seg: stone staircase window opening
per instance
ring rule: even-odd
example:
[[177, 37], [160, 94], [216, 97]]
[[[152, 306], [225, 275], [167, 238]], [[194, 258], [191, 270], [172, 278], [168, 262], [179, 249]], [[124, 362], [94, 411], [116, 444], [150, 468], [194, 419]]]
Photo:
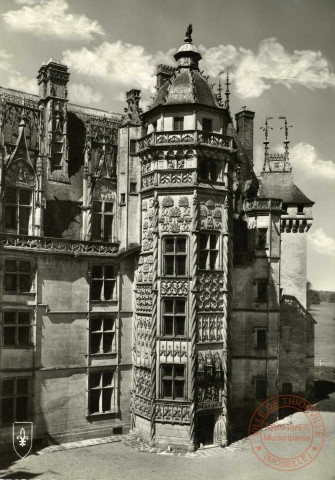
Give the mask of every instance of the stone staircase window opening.
[[4, 219], [5, 233], [13, 233], [18, 234], [27, 235], [31, 232], [32, 194], [32, 189], [5, 187], [4, 204]]
[[164, 336], [179, 337], [185, 336], [186, 324], [186, 299], [180, 298], [164, 298], [162, 307], [163, 311], [163, 324], [162, 328]]
[[163, 276], [172, 276], [177, 277], [186, 275], [187, 244], [187, 240], [186, 236], [171, 236], [163, 238]]
[[173, 399], [185, 399], [185, 366], [177, 364], [166, 364], [161, 366], [161, 392], [162, 398]]
[[219, 270], [219, 233], [199, 233], [199, 269], [204, 270]]

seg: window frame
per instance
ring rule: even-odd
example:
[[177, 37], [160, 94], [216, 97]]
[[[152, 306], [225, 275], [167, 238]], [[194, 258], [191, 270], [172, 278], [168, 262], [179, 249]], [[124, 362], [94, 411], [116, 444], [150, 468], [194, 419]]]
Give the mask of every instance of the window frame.
[[132, 195], [136, 195], [138, 194], [137, 187], [137, 182], [130, 182], [129, 185], [129, 193]]
[[[256, 377], [255, 380], [255, 399], [259, 401], [262, 401], [266, 399], [267, 397], [267, 390], [268, 384], [267, 386], [267, 381], [266, 377]], [[265, 391], [264, 395], [261, 395], [260, 393], [260, 389], [262, 388], [264, 389], [263, 392]]]
[[[3, 227], [4, 233], [7, 233], [17, 235], [31, 235], [32, 230], [33, 226], [33, 212], [34, 192], [33, 188], [21, 187], [13, 185], [9, 185], [5, 187], [3, 203]], [[15, 213], [15, 229], [8, 228], [6, 225], [6, 214], [7, 208], [14, 209]], [[20, 210], [28, 210], [28, 221], [27, 228], [22, 232], [20, 228]], [[30, 197], [29, 204], [20, 203], [20, 193], [23, 191], [29, 193]], [[15, 203], [9, 202], [6, 199], [6, 191], [11, 190], [15, 191]]]
[[[221, 236], [219, 232], [215, 231], [200, 231], [198, 235], [199, 235], [198, 258], [198, 269], [205, 271], [216, 271], [221, 270]], [[211, 269], [211, 257], [210, 252], [215, 252], [213, 251], [217, 252], [216, 263], [215, 267]], [[201, 253], [203, 252], [208, 252], [206, 263], [205, 267], [202, 266]], [[201, 248], [201, 237], [207, 235], [208, 237], [206, 244], [207, 244], [207, 248]], [[210, 248], [211, 242], [211, 237], [216, 235], [216, 248]], [[209, 249], [208, 247], [209, 244]]]
[[[162, 297], [161, 308], [162, 309], [161, 316], [162, 319], [161, 324], [161, 333], [163, 337], [176, 338], [183, 338], [187, 336], [187, 299], [184, 297]], [[166, 317], [172, 317], [172, 334], [166, 333]], [[177, 334], [178, 330], [177, 326], [178, 320], [182, 318], [184, 318], [184, 330], [183, 334]], [[184, 304], [184, 313], [178, 313], [178, 310], [176, 306], [177, 302], [181, 302], [181, 300]], [[172, 312], [166, 312], [166, 304], [167, 300], [173, 302]]]
[[[4, 267], [3, 286], [5, 294], [14, 295], [24, 295], [29, 294], [33, 292], [34, 280], [34, 272], [32, 264], [32, 261], [24, 258], [19, 259], [10, 257], [12, 258], [4, 258]], [[6, 279], [10, 276], [16, 275], [16, 290], [7, 290], [6, 285]], [[30, 284], [29, 290], [21, 290], [20, 285], [20, 277], [29, 277], [29, 286]], [[11, 261], [16, 263], [16, 270], [10, 271], [7, 270], [6, 267], [7, 262], [11, 262]], [[29, 272], [21, 271], [20, 267], [20, 263], [25, 263], [29, 264]]]
[[[23, 376], [14, 377], [2, 378], [0, 382], [1, 388], [1, 400], [0, 404], [1, 414], [1, 425], [12, 425], [13, 422], [18, 421], [22, 422], [25, 421], [29, 421], [31, 415], [30, 408], [31, 395], [30, 390], [30, 381], [31, 377]], [[9, 421], [4, 421], [4, 408], [3, 404], [5, 399], [12, 399], [13, 403], [13, 419], [7, 420]], [[26, 406], [26, 416], [23, 418], [18, 417], [17, 414], [18, 410], [21, 412], [22, 406], [18, 408], [17, 401], [18, 398], [26, 398], [27, 403]], [[13, 394], [4, 395], [4, 389], [3, 384], [7, 381], [13, 381]], [[25, 380], [27, 381], [27, 389], [25, 394], [18, 394], [18, 381]]]
[[[255, 348], [258, 350], [267, 350], [267, 331], [266, 327], [256, 327], [254, 331], [255, 335]], [[260, 331], [265, 333], [264, 338], [264, 343], [262, 343], [262, 342], [258, 335]]]
[[[267, 303], [269, 298], [268, 280], [266, 279], [258, 279], [255, 281], [256, 289], [256, 296], [255, 301], [258, 303]], [[260, 285], [265, 285], [265, 294], [264, 296], [260, 296]]]
[[[108, 315], [91, 315], [89, 321], [89, 355], [92, 356], [99, 355], [97, 356], [106, 355], [111, 355], [117, 353], [116, 323], [116, 316]], [[93, 336], [99, 337], [97, 336], [100, 335], [99, 348], [100, 352], [92, 352], [92, 342]], [[111, 347], [110, 351], [103, 351], [105, 342], [105, 338], [109, 333], [113, 334], [111, 343], [110, 347]], [[101, 319], [101, 326], [99, 330], [93, 330], [92, 326], [93, 322]], [[105, 321], [110, 319], [113, 323], [111, 329], [105, 329]]]
[[136, 146], [137, 140], [135, 139], [130, 139], [129, 142], [129, 153], [131, 156], [135, 156], [137, 155]]
[[[32, 311], [28, 310], [7, 310], [7, 309], [3, 311], [2, 326], [1, 345], [5, 348], [21, 348], [25, 349], [33, 346], [32, 337], [32, 329], [33, 325], [32, 320]], [[6, 329], [10, 328], [15, 328], [15, 334], [14, 332], [15, 339], [14, 343], [5, 343], [5, 335]], [[19, 343], [19, 331], [28, 328], [28, 343]], [[29, 315], [29, 323], [22, 323], [20, 326], [19, 320], [19, 316], [23, 313]], [[5, 318], [7, 313], [11, 313], [15, 315], [15, 321], [12, 323], [7, 323]]]
[[[115, 201], [96, 200], [92, 200], [92, 219], [91, 236], [91, 240], [94, 241], [112, 242], [114, 235], [114, 229], [115, 207]], [[101, 234], [99, 235], [94, 233], [95, 225], [95, 218], [100, 217], [100, 230]], [[105, 230], [105, 218], [108, 218], [111, 217], [110, 229], [111, 227], [110, 236]], [[95, 204], [102, 204], [99, 211], [95, 210]], [[111, 211], [106, 210], [106, 204], [112, 205]]]
[[[162, 254], [162, 276], [167, 277], [176, 277], [178, 278], [183, 277], [187, 277], [188, 271], [188, 237], [185, 235], [177, 235], [175, 236], [171, 235], [167, 235], [163, 237]], [[185, 258], [185, 272], [182, 274], [178, 274], [178, 258], [181, 257]], [[166, 274], [167, 269], [166, 265], [167, 265], [167, 258], [173, 258], [173, 274]], [[173, 253], [166, 252], [166, 241], [173, 239], [174, 243], [174, 248]], [[177, 252], [177, 243], [179, 239], [185, 240], [185, 252]]]
[[[198, 166], [198, 174], [199, 180], [212, 182], [217, 183], [224, 183], [223, 178], [223, 162], [219, 160], [216, 160], [204, 157], [199, 157]], [[215, 174], [213, 172], [215, 166]]]
[[[268, 230], [270, 230], [266, 227], [261, 227], [257, 229], [257, 249], [267, 249], [269, 245], [268, 234], [269, 233]], [[264, 232], [265, 234], [265, 243], [264, 240]]]
[[[160, 398], [164, 399], [175, 400], [185, 400], [187, 395], [186, 388], [187, 384], [186, 379], [186, 365], [184, 364], [164, 363], [160, 365]], [[183, 396], [176, 396], [176, 382], [183, 382]], [[165, 389], [164, 382], [171, 382], [171, 396], [165, 396], [164, 393]], [[183, 376], [176, 376], [175, 374], [176, 368], [183, 368]], [[172, 369], [172, 375], [164, 375], [164, 368], [171, 367]]]
[[173, 117], [173, 131], [183, 131], [184, 129], [184, 117], [182, 116], [175, 116], [177, 117]]
[[[102, 302], [117, 301], [117, 268], [115, 264], [110, 264], [92, 263], [90, 269], [90, 298], [92, 302]], [[100, 299], [93, 298], [93, 291], [94, 293], [93, 284], [94, 280], [96, 282], [101, 282], [100, 293]], [[113, 282], [112, 293], [111, 298], [105, 299], [105, 288], [106, 282]], [[94, 277], [94, 268], [99, 267], [102, 269], [102, 277]], [[113, 277], [107, 277], [106, 279], [105, 272], [106, 268], [110, 268], [111, 266], [113, 269]]]
[[[115, 414], [118, 413], [118, 372], [117, 368], [114, 368], [106, 370], [93, 370], [89, 371], [88, 378], [87, 390], [88, 398], [87, 396], [88, 406], [88, 416], [95, 416]], [[109, 390], [111, 391], [110, 398], [110, 404], [111, 408], [108, 410], [103, 410], [104, 394], [103, 392]], [[90, 393], [94, 391], [99, 393], [100, 391], [98, 400], [99, 406], [99, 411], [92, 411], [93, 398], [93, 394]], [[92, 387], [90, 383], [93, 375], [100, 375], [99, 385]], [[112, 373], [112, 381], [109, 385], [104, 385], [104, 376]]]
[[[213, 119], [207, 117], [203, 117], [202, 120], [202, 131], [209, 133], [212, 133], [213, 131]], [[204, 128], [204, 123], [205, 125], [207, 121], [209, 126], [210, 124], [210, 129]]]

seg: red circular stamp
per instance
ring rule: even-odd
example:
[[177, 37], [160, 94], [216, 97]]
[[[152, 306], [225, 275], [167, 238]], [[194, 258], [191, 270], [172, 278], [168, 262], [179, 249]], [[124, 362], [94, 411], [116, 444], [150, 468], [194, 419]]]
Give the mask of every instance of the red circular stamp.
[[[321, 451], [325, 437], [325, 430], [323, 420], [317, 408], [304, 398], [293, 395], [277, 395], [266, 400], [256, 409], [249, 424], [249, 440], [253, 451], [264, 464], [274, 469], [284, 471], [296, 470], [305, 467], [315, 459]], [[277, 420], [280, 413], [285, 417], [281, 420]]]

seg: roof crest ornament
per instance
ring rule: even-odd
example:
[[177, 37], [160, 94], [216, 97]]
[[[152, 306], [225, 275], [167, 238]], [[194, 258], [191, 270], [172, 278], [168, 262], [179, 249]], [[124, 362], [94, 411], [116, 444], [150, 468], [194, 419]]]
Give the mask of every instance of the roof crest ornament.
[[269, 142], [268, 139], [269, 131], [270, 129], [273, 130], [272, 126], [271, 128], [268, 121], [273, 119], [273, 117], [268, 117], [267, 115], [264, 127], [260, 127], [260, 129], [264, 131], [265, 136], [265, 140], [263, 143], [265, 147], [265, 154], [264, 158], [263, 171], [265, 171], [266, 167], [270, 168], [268, 161]]
[[186, 31], [184, 42], [187, 43], [192, 43], [192, 36], [193, 28], [192, 24], [189, 24]]

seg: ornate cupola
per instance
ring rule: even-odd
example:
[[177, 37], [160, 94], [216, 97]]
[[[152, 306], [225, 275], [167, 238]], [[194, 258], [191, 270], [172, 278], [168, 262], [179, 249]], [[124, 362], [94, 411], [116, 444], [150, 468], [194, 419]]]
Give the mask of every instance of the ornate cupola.
[[188, 68], [194, 70], [199, 70], [198, 64], [202, 57], [195, 47], [192, 42], [192, 26], [190, 23], [185, 34], [184, 44], [180, 47], [178, 51], [174, 56], [174, 57], [178, 64], [177, 68], [180, 69]]

